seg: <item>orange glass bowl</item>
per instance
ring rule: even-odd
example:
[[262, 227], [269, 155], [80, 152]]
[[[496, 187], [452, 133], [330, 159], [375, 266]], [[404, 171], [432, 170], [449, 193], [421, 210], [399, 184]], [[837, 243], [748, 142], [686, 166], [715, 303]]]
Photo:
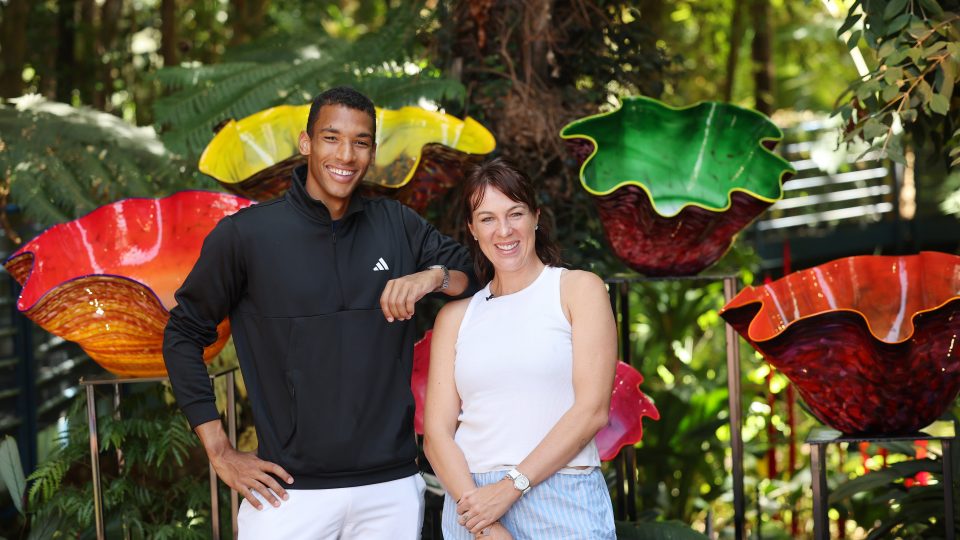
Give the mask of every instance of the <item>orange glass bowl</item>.
[[[471, 118], [462, 120], [453, 116], [416, 107], [405, 107], [395, 110], [377, 108], [376, 157], [364, 180], [366, 189], [395, 198], [421, 213], [430, 201], [446, 192], [462, 178], [467, 164], [478, 161], [495, 149], [495, 139], [488, 130]], [[292, 169], [306, 162], [297, 150], [297, 140], [306, 123], [310, 104], [297, 106], [286, 105], [270, 108], [239, 120], [227, 122], [207, 146], [200, 158], [199, 169], [235, 193], [260, 201], [276, 197], [288, 189]]]
[[[618, 362], [610, 408], [608, 425], [597, 434], [596, 440], [601, 460], [606, 461], [612, 460], [624, 446], [633, 445], [642, 439], [642, 418], [646, 416], [656, 421], [660, 418], [659, 413], [652, 401], [640, 391], [639, 385], [643, 380], [642, 376], [632, 367], [622, 362]], [[423, 434], [423, 414], [430, 358], [430, 346], [432, 335], [431, 329], [414, 346], [414, 363], [411, 385], [416, 405], [415, 418], [415, 429], [418, 434]]]
[[[198, 191], [185, 191], [160, 199], [129, 199], [103, 206], [76, 220], [53, 226], [19, 249], [3, 265], [23, 288], [17, 304], [19, 310], [48, 332], [77, 343], [105, 369], [120, 376], [141, 377], [165, 376], [166, 372], [162, 357], [162, 338], [170, 309], [175, 305], [174, 294], [198, 258], [203, 240], [220, 219], [252, 204], [250, 200], [235, 195]], [[218, 327], [218, 341], [203, 351], [207, 362], [217, 355], [229, 337], [229, 322], [225, 319]]]
[[649, 98], [627, 97], [615, 111], [578, 119], [560, 131], [575, 159], [581, 162], [580, 177], [582, 185], [596, 200], [607, 238], [617, 256], [633, 269], [647, 276], [681, 276], [697, 274], [721, 258], [731, 246], [736, 234], [782, 196], [782, 183], [795, 171], [788, 162], [770, 151], [782, 137], [781, 131], [763, 114], [725, 103], [705, 102], [683, 108], [674, 108]]
[[954, 401], [960, 389], [960, 363], [956, 348], [960, 324], [960, 257], [934, 251], [907, 256], [854, 256], [793, 273], [768, 285], [745, 288], [721, 310], [721, 314], [745, 339], [794, 384], [813, 413], [824, 423], [847, 434], [888, 435], [912, 433], [937, 419]]

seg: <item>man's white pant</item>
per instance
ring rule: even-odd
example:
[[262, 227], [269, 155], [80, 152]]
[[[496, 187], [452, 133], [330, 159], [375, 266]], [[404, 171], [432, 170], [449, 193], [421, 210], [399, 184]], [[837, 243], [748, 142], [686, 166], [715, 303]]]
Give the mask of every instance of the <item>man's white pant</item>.
[[407, 478], [376, 484], [345, 488], [302, 490], [288, 489], [289, 498], [276, 508], [264, 502], [263, 510], [257, 511], [246, 499], [241, 503], [238, 516], [239, 540], [288, 539], [332, 540], [373, 539], [419, 540], [423, 519], [425, 482], [419, 473]]

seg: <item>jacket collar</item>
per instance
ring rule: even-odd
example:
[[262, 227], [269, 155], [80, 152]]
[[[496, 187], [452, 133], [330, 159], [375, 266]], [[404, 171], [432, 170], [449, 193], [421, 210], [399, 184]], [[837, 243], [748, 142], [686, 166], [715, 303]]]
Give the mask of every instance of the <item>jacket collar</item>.
[[[332, 222], [330, 212], [324, 203], [311, 197], [306, 188], [307, 164], [295, 168], [292, 173], [291, 186], [284, 197], [300, 212], [312, 220], [327, 224]], [[355, 213], [363, 211], [363, 197], [355, 190], [351, 196], [345, 213], [341, 221], [346, 219]]]

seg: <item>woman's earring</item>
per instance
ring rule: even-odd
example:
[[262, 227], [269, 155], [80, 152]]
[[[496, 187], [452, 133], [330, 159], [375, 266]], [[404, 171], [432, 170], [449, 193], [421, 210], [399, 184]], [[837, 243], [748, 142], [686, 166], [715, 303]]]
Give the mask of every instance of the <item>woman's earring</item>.
[[476, 236], [473, 236], [473, 240], [476, 241], [478, 240]]
[[539, 230], [539, 224], [536, 224], [535, 229], [535, 230]]

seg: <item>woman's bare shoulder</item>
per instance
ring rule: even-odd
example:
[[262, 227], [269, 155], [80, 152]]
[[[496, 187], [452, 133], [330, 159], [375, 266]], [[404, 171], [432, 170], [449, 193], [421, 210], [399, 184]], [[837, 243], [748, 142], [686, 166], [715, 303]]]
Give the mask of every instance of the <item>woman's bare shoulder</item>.
[[561, 291], [566, 291], [577, 295], [582, 294], [590, 294], [599, 291], [606, 292], [606, 285], [600, 277], [590, 271], [565, 269], [560, 277]]
[[449, 328], [458, 329], [471, 300], [471, 297], [461, 299], [448, 302], [441, 308], [436, 318], [434, 327], [438, 330], [445, 328]]

